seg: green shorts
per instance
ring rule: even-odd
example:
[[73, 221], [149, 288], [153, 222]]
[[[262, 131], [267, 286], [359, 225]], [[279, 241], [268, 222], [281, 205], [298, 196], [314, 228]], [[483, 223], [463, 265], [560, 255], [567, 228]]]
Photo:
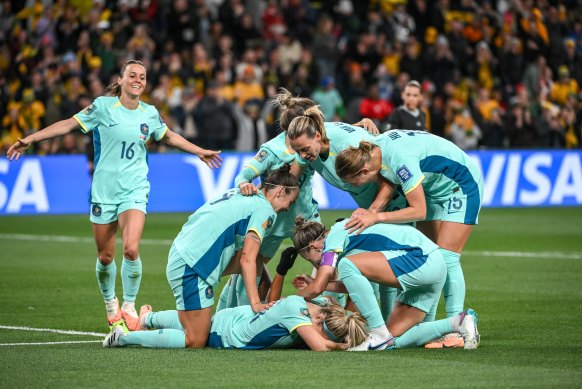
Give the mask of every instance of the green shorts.
[[478, 180], [478, 187], [466, 193], [459, 187], [455, 189], [451, 195], [447, 197], [432, 198], [428, 195], [426, 199], [427, 212], [426, 217], [426, 221], [437, 220], [455, 222], [463, 224], [472, 225], [478, 224], [478, 216], [481, 208], [483, 196], [483, 187], [482, 180]]
[[446, 277], [447, 269], [440, 250], [435, 250], [427, 255], [410, 253], [400, 256], [394, 257], [392, 252], [382, 252], [388, 260], [390, 266], [399, 281], [400, 287], [397, 294], [396, 301], [419, 309], [424, 312], [428, 313], [435, 302], [439, 299]]
[[273, 258], [279, 248], [281, 244], [286, 238], [281, 236], [271, 235], [267, 235], [263, 240], [260, 247], [259, 252], [263, 256], [267, 258]]
[[169, 253], [166, 273], [169, 284], [173, 292], [176, 302], [176, 310], [199, 310], [214, 306], [214, 294], [213, 285], [211, 285], [199, 277], [197, 273], [185, 263], [173, 244]]
[[138, 210], [146, 214], [147, 205], [147, 201], [131, 200], [118, 204], [100, 204], [92, 203], [90, 211], [90, 221], [95, 224], [109, 224], [118, 220], [118, 216], [123, 212], [132, 209]]

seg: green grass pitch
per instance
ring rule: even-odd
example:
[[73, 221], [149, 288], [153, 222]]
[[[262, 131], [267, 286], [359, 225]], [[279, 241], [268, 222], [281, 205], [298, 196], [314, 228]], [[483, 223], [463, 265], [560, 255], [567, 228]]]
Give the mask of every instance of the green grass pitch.
[[[0, 388], [27, 387], [254, 387], [299, 388], [372, 387], [582, 387], [582, 208], [548, 208], [544, 209], [484, 209], [479, 224], [474, 230], [462, 258], [467, 287], [466, 305], [479, 312], [480, 347], [475, 351], [410, 349], [385, 352], [351, 353], [346, 352], [316, 353], [304, 350], [240, 351], [214, 350], [153, 350], [136, 348], [102, 349], [99, 336], [70, 334], [30, 330], [37, 328], [106, 333], [105, 313], [95, 280], [95, 251], [88, 216], [0, 217]], [[156, 309], [174, 309], [173, 297], [165, 279], [165, 267], [170, 243], [186, 220], [186, 214], [153, 214], [148, 216], [140, 253], [144, 263], [142, 285], [137, 304], [149, 303]], [[290, 275], [310, 270], [305, 262], [298, 260]], [[323, 216], [327, 224], [348, 212], [326, 212]], [[294, 292], [288, 282], [284, 290], [285, 296]], [[122, 291], [119, 278], [116, 291]], [[438, 318], [445, 316], [440, 308]]]

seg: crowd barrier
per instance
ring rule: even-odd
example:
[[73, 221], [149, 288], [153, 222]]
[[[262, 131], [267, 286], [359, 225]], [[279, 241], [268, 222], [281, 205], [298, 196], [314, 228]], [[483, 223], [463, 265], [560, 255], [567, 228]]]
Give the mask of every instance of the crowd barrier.
[[[582, 151], [557, 151], [537, 150], [511, 151], [477, 151], [469, 153], [481, 169], [484, 181], [483, 207], [521, 207], [582, 206]], [[89, 203], [90, 179], [85, 155], [67, 156], [24, 156], [18, 161], [10, 161], [5, 158], [0, 158], [0, 215], [49, 214], [66, 214], [89, 213]], [[211, 170], [195, 156], [180, 153], [154, 154], [149, 156], [151, 190], [148, 212], [192, 212], [212, 197], [232, 187], [236, 175], [253, 155], [248, 153], [223, 153], [223, 166], [217, 170]], [[322, 209], [352, 209], [356, 206], [348, 194], [330, 186], [317, 174], [313, 180], [314, 196]]]

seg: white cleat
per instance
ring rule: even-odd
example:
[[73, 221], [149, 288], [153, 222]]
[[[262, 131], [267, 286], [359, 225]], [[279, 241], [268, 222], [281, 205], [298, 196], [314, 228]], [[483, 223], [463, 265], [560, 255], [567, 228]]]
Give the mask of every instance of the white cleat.
[[128, 331], [123, 321], [119, 321], [114, 324], [110, 332], [106, 337], [103, 342], [103, 347], [106, 348], [116, 347], [120, 347], [119, 340], [121, 337], [127, 335]]
[[370, 333], [366, 340], [360, 344], [356, 346], [349, 348], [348, 351], [380, 351], [395, 347], [394, 346], [394, 338], [387, 339], [375, 334]]
[[467, 309], [460, 314], [461, 318], [459, 326], [459, 332], [462, 336], [464, 340], [464, 349], [475, 349], [478, 347], [480, 340], [480, 336], [477, 327], [477, 316], [476, 312], [472, 309]]

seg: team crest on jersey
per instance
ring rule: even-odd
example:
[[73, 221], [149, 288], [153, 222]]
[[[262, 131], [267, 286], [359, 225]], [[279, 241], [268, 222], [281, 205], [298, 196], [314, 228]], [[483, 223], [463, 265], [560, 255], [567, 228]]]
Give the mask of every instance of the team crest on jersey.
[[147, 136], [149, 133], [149, 128], [147, 124], [146, 123], [142, 123], [140, 126], [140, 132], [145, 136]]
[[261, 148], [254, 158], [259, 162], [262, 162], [267, 156], [267, 151]]
[[90, 106], [85, 107], [82, 111], [83, 114], [88, 115], [92, 112], [95, 108], [93, 104], [88, 105]]
[[300, 310], [300, 314], [307, 317], [311, 317], [310, 316], [309, 312], [307, 308], [301, 308]]
[[205, 294], [207, 299], [212, 299], [214, 295], [213, 288], [210, 286], [206, 288]]
[[273, 216], [270, 216], [262, 225], [264, 231], [266, 231], [272, 226], [274, 219], [273, 221]]
[[97, 204], [93, 204], [92, 209], [92, 214], [97, 217], [101, 216], [102, 212], [102, 208]]
[[409, 169], [405, 166], [403, 166], [397, 170], [397, 173], [401, 180], [404, 182], [408, 181], [412, 176], [412, 174]]

